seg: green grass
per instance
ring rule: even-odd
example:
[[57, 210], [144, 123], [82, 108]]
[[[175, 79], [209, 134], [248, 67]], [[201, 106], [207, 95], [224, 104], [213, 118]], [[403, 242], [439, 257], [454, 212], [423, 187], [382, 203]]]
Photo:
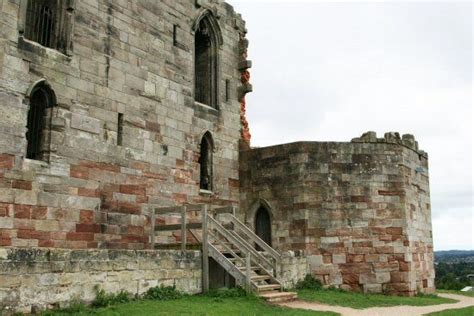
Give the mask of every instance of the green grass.
[[96, 309], [82, 308], [67, 312], [50, 312], [42, 314], [44, 315], [90, 315], [119, 316], [119, 315], [130, 316], [138, 315], [143, 316], [151, 315], [168, 316], [180, 315], [199, 316], [244, 316], [271, 315], [316, 316], [334, 316], [339, 314], [328, 312], [318, 312], [284, 308], [272, 306], [254, 296], [225, 298], [204, 296], [190, 296], [174, 300], [162, 301], [143, 300]]
[[437, 290], [438, 293], [454, 294], [466, 296], [470, 297], [474, 297], [474, 292], [464, 292], [452, 290]]
[[435, 295], [427, 295], [412, 297], [391, 296], [380, 294], [367, 294], [341, 291], [328, 289], [324, 290], [313, 290], [303, 289], [301, 290], [297, 290], [299, 299], [309, 301], [319, 302], [324, 304], [355, 308], [356, 309], [362, 309], [371, 307], [392, 306], [404, 305], [413, 306], [424, 306], [458, 302], [455, 300], [439, 297]]
[[470, 316], [474, 315], [474, 306], [469, 306], [469, 307], [458, 309], [450, 309], [438, 312], [427, 314], [425, 315], [434, 316]]

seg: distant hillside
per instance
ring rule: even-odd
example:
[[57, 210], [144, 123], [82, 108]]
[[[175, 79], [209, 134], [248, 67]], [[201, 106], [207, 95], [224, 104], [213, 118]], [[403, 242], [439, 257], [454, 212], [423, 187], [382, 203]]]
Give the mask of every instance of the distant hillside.
[[435, 251], [435, 262], [444, 262], [448, 263], [453, 262], [451, 263], [460, 262], [474, 262], [474, 250], [450, 250], [446, 251]]

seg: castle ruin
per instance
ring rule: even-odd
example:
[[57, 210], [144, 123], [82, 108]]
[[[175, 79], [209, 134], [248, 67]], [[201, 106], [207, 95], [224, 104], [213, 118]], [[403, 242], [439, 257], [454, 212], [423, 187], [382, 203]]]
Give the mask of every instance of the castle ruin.
[[[29, 312], [38, 308], [61, 306], [75, 299], [93, 300], [95, 284], [110, 292], [125, 290], [137, 294], [159, 284], [172, 285], [189, 293], [198, 293], [209, 286], [245, 282], [240, 273], [210, 240], [210, 249], [158, 249], [165, 244], [203, 243], [205, 224], [192, 226], [192, 213], [188, 229], [154, 233], [159, 227], [179, 225], [179, 216], [157, 216], [161, 208], [204, 205], [208, 211], [232, 207], [235, 225], [246, 224], [240, 229], [254, 241], [241, 245], [249, 263], [272, 261], [263, 257], [268, 254], [281, 261], [279, 267], [254, 279], [270, 279], [269, 285], [249, 284], [269, 290], [288, 288], [310, 273], [325, 284], [356, 291], [409, 295], [434, 292], [434, 271], [427, 154], [419, 149], [413, 136], [387, 132], [381, 139], [371, 131], [349, 142], [302, 142], [252, 149], [244, 95], [251, 91], [245, 22], [229, 4], [215, 0], [132, 1], [124, 0], [2, 0], [0, 10], [0, 307]], [[210, 217], [216, 231], [225, 236], [227, 228]], [[231, 233], [225, 242], [244, 243]]]

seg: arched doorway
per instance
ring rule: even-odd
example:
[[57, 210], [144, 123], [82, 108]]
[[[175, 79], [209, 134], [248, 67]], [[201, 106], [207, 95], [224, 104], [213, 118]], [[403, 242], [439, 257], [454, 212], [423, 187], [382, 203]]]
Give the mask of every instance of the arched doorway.
[[[271, 229], [271, 219], [270, 215], [268, 211], [265, 207], [261, 206], [260, 206], [256, 213], [255, 218], [255, 233], [264, 241], [269, 245], [272, 246]], [[257, 245], [257, 249], [260, 250], [259, 248]]]

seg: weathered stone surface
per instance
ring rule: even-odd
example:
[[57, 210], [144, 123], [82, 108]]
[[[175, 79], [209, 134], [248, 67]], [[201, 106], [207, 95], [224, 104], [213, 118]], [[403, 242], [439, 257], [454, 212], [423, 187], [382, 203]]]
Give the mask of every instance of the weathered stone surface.
[[[309, 271], [327, 284], [368, 292], [387, 291], [395, 294], [412, 295], [418, 292], [432, 292], [434, 276], [427, 163], [427, 157], [414, 146], [414, 137], [406, 134], [403, 142], [398, 133], [387, 133], [382, 141], [374, 132], [369, 132], [349, 143], [317, 142], [302, 142], [241, 151], [240, 167], [242, 217], [252, 228], [255, 222], [255, 212], [260, 207], [267, 208], [272, 216], [272, 244], [281, 251], [297, 250], [304, 251], [310, 266]], [[415, 255], [416, 261], [406, 257]]]
[[10, 294], [4, 297], [0, 289], [0, 306], [5, 310], [13, 310], [25, 312], [32, 312], [34, 308], [44, 309], [54, 306], [63, 306], [78, 298], [89, 302], [95, 298], [94, 286], [98, 286], [109, 292], [117, 292], [124, 290], [132, 294], [141, 294], [151, 287], [163, 284], [174, 285], [181, 291], [192, 294], [201, 292], [201, 257], [199, 251], [188, 251], [184, 254], [180, 251], [168, 250], [155, 251], [151, 250], [123, 250], [119, 251], [105, 250], [25, 249], [12, 248], [0, 250], [0, 283], [2, 289], [9, 288]]

